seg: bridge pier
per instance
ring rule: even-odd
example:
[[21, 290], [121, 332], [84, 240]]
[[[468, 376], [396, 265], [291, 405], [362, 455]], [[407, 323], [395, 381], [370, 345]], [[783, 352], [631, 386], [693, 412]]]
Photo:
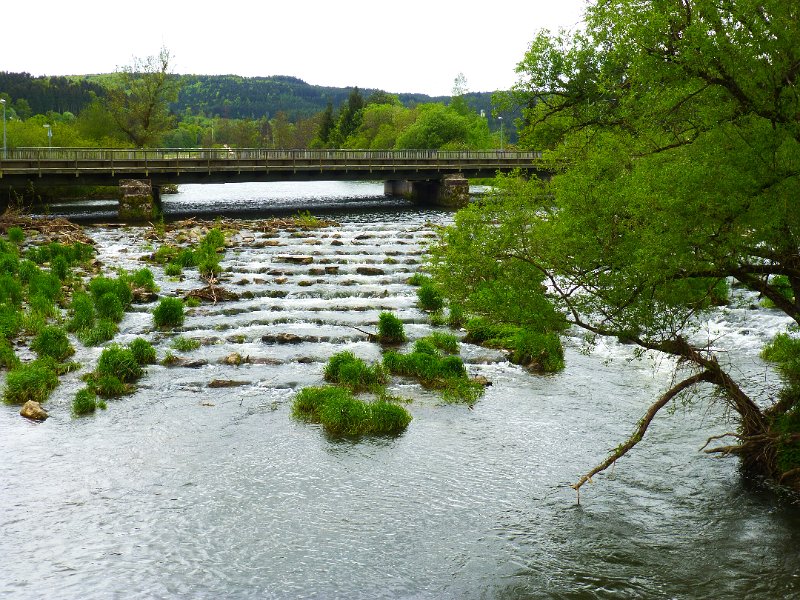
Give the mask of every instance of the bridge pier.
[[459, 174], [447, 175], [440, 179], [413, 181], [403, 181], [393, 180], [384, 182], [384, 194], [389, 195], [399, 195], [407, 198], [417, 204], [423, 204], [453, 208], [460, 208], [466, 206], [469, 201], [469, 182], [463, 175]]
[[159, 187], [152, 185], [150, 180], [123, 179], [119, 181], [120, 193], [118, 216], [120, 220], [128, 222], [148, 221], [153, 219], [161, 207]]

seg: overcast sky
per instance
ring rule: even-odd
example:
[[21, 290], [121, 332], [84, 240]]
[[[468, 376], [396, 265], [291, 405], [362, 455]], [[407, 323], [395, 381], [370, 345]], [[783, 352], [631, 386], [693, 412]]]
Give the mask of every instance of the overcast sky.
[[31, 0], [4, 3], [0, 25], [0, 71], [28, 72], [34, 75], [60, 75], [110, 72], [131, 62], [131, 58], [156, 54], [163, 44], [173, 54], [174, 73], [235, 74], [246, 76], [292, 75], [312, 84], [342, 87], [379, 88], [391, 92], [419, 92], [434, 95], [450, 95], [455, 77], [463, 71], [470, 91], [491, 91], [508, 88], [515, 80], [514, 70], [538, 29], [576, 28], [580, 22], [585, 0], [520, 0], [464, 1], [404, 0], [398, 2], [339, 0], [228, 1], [138, 0], [99, 1]]

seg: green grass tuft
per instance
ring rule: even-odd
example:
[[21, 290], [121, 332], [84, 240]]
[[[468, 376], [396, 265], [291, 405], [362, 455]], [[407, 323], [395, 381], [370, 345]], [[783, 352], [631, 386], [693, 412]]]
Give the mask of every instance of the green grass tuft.
[[148, 341], [143, 338], [136, 338], [129, 344], [129, 348], [137, 362], [140, 365], [156, 364], [157, 360], [156, 350]]
[[98, 376], [112, 375], [115, 376], [124, 383], [129, 383], [137, 380], [143, 375], [143, 370], [138, 361], [136, 356], [131, 349], [122, 347], [117, 344], [112, 344], [103, 350], [98, 361], [96, 372]]
[[182, 299], [171, 297], [161, 298], [159, 303], [153, 312], [154, 323], [156, 327], [162, 328], [177, 327], [182, 325], [185, 317], [184, 312], [184, 305]]
[[40, 331], [31, 344], [31, 348], [40, 358], [48, 356], [59, 362], [63, 362], [67, 358], [76, 352], [70, 343], [66, 333], [61, 327], [53, 326], [46, 326]]
[[324, 380], [344, 386], [356, 393], [361, 391], [376, 390], [388, 381], [387, 373], [380, 364], [368, 365], [362, 359], [358, 358], [351, 352], [343, 351], [331, 357], [325, 367], [324, 372]]
[[83, 388], [77, 392], [71, 406], [71, 413], [73, 417], [76, 417], [93, 413], [98, 407], [98, 400], [96, 392], [90, 388]]
[[172, 340], [171, 347], [181, 352], [186, 352], [195, 350], [199, 348], [201, 344], [199, 340], [191, 338], [187, 338], [182, 336], [178, 336]]
[[405, 333], [403, 324], [401, 320], [393, 314], [389, 312], [381, 312], [379, 316], [377, 337], [379, 342], [389, 344], [400, 343], [405, 342], [407, 338]]
[[23, 404], [29, 400], [40, 402], [45, 402], [49, 396], [58, 384], [58, 376], [51, 361], [37, 360], [30, 363], [20, 365], [8, 372], [3, 397], [3, 401], [8, 404]]

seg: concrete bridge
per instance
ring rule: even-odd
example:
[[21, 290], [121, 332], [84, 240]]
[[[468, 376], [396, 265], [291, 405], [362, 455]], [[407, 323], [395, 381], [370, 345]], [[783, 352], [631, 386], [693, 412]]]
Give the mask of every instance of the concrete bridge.
[[405, 195], [417, 201], [457, 207], [466, 203], [468, 191], [467, 178], [494, 176], [498, 172], [508, 172], [515, 169], [542, 174], [547, 174], [539, 152], [402, 150], [279, 150], [257, 149], [105, 149], [83, 148], [19, 148], [8, 152], [7, 159], [0, 159], [0, 189], [7, 198], [8, 190], [47, 186], [102, 185], [120, 185], [123, 191], [119, 214], [123, 218], [147, 218], [159, 201], [159, 188], [166, 184], [271, 181], [364, 180], [384, 180], [387, 195]]

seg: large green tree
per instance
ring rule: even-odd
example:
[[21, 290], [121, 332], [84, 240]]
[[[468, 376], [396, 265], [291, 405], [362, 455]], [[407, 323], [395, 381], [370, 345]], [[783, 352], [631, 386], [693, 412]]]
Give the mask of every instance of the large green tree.
[[[800, 489], [800, 350], [790, 337], [780, 336], [768, 355], [778, 360], [787, 383], [779, 395], [768, 400], [770, 389], [755, 389], [738, 381], [725, 353], [724, 339], [711, 344], [701, 332], [703, 312], [725, 282], [737, 283], [756, 292], [800, 325], [800, 98], [797, 81], [800, 70], [800, 4], [779, 0], [604, 0], [587, 8], [584, 30], [576, 34], [540, 32], [519, 66], [513, 97], [524, 109], [522, 144], [545, 151], [555, 174], [550, 181], [507, 182], [499, 194], [457, 216], [455, 227], [443, 232], [433, 265], [452, 295], [499, 319], [535, 319], [535, 297], [549, 300], [567, 320], [593, 335], [614, 336], [635, 342], [642, 351], [666, 354], [677, 359], [675, 383], [648, 407], [631, 435], [609, 457], [574, 483], [576, 489], [624, 455], [640, 441], [657, 412], [679, 397], [724, 402], [736, 426], [708, 444], [707, 452], [740, 456], [747, 470]], [[498, 280], [509, 302], [487, 302], [485, 293]]]
[[169, 110], [169, 104], [177, 100], [179, 79], [170, 72], [170, 53], [167, 48], [162, 48], [158, 55], [143, 59], [135, 58], [131, 65], [119, 69], [106, 95], [106, 106], [118, 128], [135, 147], [144, 147], [156, 145], [161, 135], [172, 127], [174, 119]]

